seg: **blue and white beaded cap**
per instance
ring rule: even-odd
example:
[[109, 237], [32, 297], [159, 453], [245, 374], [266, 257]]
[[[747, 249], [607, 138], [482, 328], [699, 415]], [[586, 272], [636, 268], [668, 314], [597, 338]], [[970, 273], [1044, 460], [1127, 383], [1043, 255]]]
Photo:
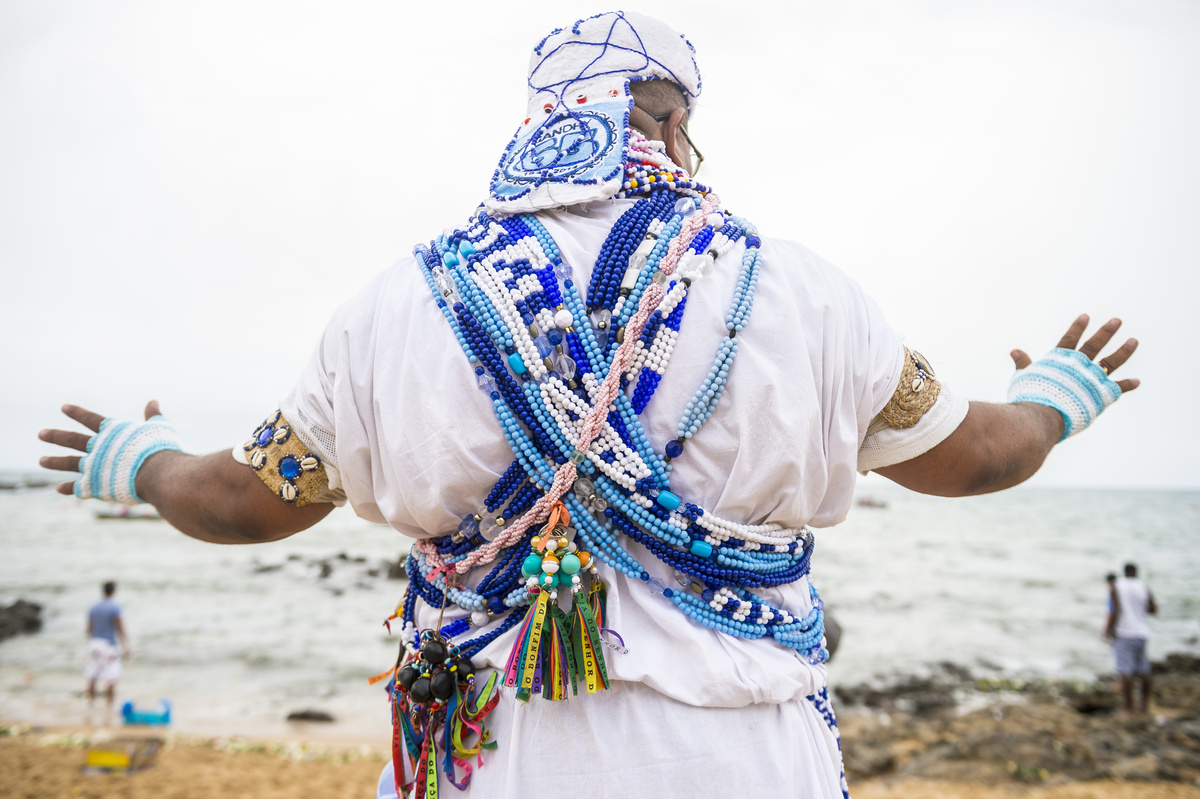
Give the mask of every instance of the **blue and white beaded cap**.
[[701, 80], [690, 42], [662, 22], [636, 13], [615, 11], [576, 21], [571, 27], [552, 31], [532, 51], [528, 79], [529, 100], [525, 119], [507, 147], [494, 174], [485, 207], [494, 212], [513, 214], [607, 199], [621, 190], [628, 137], [628, 116], [634, 102], [628, 86], [634, 80], [667, 79], [681, 87], [690, 112], [701, 91]]

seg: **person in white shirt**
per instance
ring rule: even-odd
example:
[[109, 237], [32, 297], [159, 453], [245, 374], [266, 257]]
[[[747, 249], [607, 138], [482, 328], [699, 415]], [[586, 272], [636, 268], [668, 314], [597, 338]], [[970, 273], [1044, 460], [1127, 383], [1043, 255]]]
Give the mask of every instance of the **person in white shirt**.
[[1124, 576], [1111, 582], [1110, 605], [1106, 634], [1111, 642], [1115, 664], [1120, 680], [1124, 710], [1131, 713], [1134, 709], [1133, 688], [1135, 677], [1140, 685], [1139, 712], [1147, 712], [1152, 689], [1152, 677], [1147, 645], [1150, 632], [1148, 616], [1157, 613], [1157, 605], [1146, 583], [1138, 578], [1136, 565], [1128, 562], [1124, 568]]

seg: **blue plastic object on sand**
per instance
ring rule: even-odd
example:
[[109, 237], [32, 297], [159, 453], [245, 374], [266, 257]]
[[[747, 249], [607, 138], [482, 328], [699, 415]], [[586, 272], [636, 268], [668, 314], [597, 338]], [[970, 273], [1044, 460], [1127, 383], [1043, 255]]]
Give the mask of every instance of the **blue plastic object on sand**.
[[132, 701], [125, 702], [121, 709], [121, 713], [124, 725], [164, 726], [170, 724], [171, 712], [171, 702], [166, 699], [159, 699], [156, 709], [136, 709]]

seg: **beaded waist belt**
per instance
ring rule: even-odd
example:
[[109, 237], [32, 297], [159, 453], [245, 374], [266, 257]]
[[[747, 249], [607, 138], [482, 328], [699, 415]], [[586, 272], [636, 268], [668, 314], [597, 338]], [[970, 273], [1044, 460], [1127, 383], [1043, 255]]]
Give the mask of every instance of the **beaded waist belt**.
[[[495, 217], [481, 210], [465, 229], [449, 231], [414, 253], [432, 294], [472, 366], [480, 389], [486, 393], [515, 458], [477, 510], [465, 516], [455, 533], [417, 543], [407, 561], [409, 584], [401, 609], [407, 655], [379, 679], [392, 677], [397, 784], [418, 784], [418, 796], [435, 792], [439, 768], [457, 786], [471, 774], [467, 759], [489, 744], [481, 721], [494, 704], [498, 675], [477, 687], [471, 657], [508, 630], [520, 627], [502, 679], [524, 701], [537, 692], [550, 699], [606, 688], [604, 586], [595, 569], [599, 561], [665, 595], [687, 618], [742, 639], [770, 637], [816, 664], [825, 659], [822, 603], [810, 585], [811, 610], [802, 618], [765, 601], [752, 590], [792, 583], [808, 574], [813, 538], [805, 528], [741, 524], [719, 518], [671, 490], [670, 473], [720, 401], [753, 303], [761, 257], [755, 228], [744, 219], [720, 211], [717, 196], [689, 179], [633, 131], [623, 196], [640, 197], [617, 221], [601, 249], [584, 296], [550, 234], [533, 215]], [[662, 453], [653, 448], [638, 415], [650, 402], [666, 371], [691, 291], [740, 240], [746, 245], [725, 323], [728, 333]], [[673, 570], [678, 586], [662, 586], [623, 545], [623, 535]], [[451, 604], [470, 615], [418, 632], [414, 612], [418, 599], [444, 612]], [[489, 632], [456, 645], [453, 641], [502, 616]], [[487, 572], [469, 589], [461, 577], [484, 568]], [[571, 592], [571, 612], [559, 609], [559, 590]], [[443, 730], [441, 764], [437, 756], [437, 729]], [[472, 731], [479, 736], [473, 747], [462, 743]], [[404, 758], [412, 763], [411, 779], [404, 776]]]

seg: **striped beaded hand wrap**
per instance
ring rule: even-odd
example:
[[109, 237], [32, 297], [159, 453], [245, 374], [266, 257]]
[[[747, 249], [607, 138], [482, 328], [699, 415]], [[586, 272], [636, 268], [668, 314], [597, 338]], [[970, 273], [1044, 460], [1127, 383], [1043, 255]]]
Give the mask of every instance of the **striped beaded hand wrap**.
[[1057, 348], [1025, 368], [1017, 371], [1010, 382], [1007, 401], [1036, 403], [1053, 408], [1061, 414], [1064, 420], [1064, 431], [1060, 441], [1080, 432], [1099, 416], [1101, 412], [1120, 397], [1122, 390], [1104, 371], [1099, 365], [1077, 350]]
[[98, 432], [88, 440], [87, 454], [82, 457], [79, 466], [81, 476], [75, 481], [74, 494], [81, 499], [94, 498], [131, 505], [145, 503], [134, 490], [137, 472], [149, 456], [164, 450], [181, 450], [174, 427], [161, 415], [140, 423], [106, 418], [101, 424]]

